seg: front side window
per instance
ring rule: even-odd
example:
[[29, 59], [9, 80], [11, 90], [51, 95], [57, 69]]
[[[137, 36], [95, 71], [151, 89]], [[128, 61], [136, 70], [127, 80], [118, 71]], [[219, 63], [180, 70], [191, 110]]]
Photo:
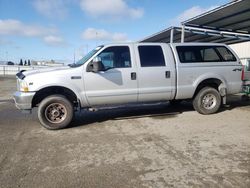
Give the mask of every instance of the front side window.
[[201, 62], [199, 63], [206, 62], [224, 62], [235, 61], [237, 60], [230, 50], [223, 46], [177, 46], [176, 48], [177, 50], [180, 61], [180, 62], [185, 63], [194, 63]]
[[127, 46], [117, 46], [113, 47], [109, 47], [102, 51], [98, 56], [101, 60], [103, 65], [104, 65], [105, 69], [114, 68], [124, 68], [131, 67], [131, 61], [129, 47]]
[[165, 66], [165, 61], [163, 53], [161, 46], [139, 46], [138, 49], [139, 49], [139, 53], [141, 65], [141, 67], [154, 67]]

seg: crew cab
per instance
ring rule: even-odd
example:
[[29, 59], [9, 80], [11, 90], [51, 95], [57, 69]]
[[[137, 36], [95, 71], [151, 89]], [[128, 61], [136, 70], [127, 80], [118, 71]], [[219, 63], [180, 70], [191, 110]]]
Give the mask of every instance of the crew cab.
[[110, 44], [97, 47], [76, 63], [66, 67], [44, 69], [28, 71], [22, 71], [17, 74], [17, 92], [14, 93], [14, 97], [17, 108], [24, 110], [30, 110], [35, 107], [38, 107], [38, 118], [43, 126], [48, 129], [59, 129], [68, 126], [72, 120], [75, 111], [84, 108], [97, 108], [101, 106], [120, 105], [131, 103], [141, 103], [165, 101], [175, 101], [191, 99], [195, 110], [202, 114], [209, 114], [216, 113], [219, 109], [222, 103], [226, 104], [226, 96], [232, 94], [241, 92], [242, 86], [241, 74], [242, 66], [238, 57], [229, 47], [223, 44], [209, 43], [176, 43], [172, 44], [160, 43], [124, 43], [122, 44]]

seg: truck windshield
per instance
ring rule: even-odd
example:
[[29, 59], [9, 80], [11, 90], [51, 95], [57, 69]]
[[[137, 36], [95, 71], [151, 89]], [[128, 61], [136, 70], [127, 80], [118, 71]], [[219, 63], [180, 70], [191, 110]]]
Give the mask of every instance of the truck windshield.
[[99, 46], [97, 47], [91, 51], [81, 59], [74, 64], [70, 65], [72, 67], [76, 67], [80, 66], [84, 64], [94, 55], [101, 49], [103, 48], [103, 46]]

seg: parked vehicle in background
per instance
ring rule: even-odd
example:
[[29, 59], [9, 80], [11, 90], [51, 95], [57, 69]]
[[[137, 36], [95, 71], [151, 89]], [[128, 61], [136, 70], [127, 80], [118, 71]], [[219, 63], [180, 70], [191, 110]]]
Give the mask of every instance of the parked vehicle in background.
[[74, 112], [81, 108], [97, 108], [101, 106], [135, 103], [140, 103], [164, 101], [175, 101], [191, 99], [195, 110], [202, 114], [209, 114], [216, 113], [219, 109], [222, 102], [225, 104], [227, 95], [241, 92], [242, 86], [241, 74], [242, 66], [239, 59], [233, 51], [227, 46], [222, 44], [200, 43], [185, 43], [177, 44], [155, 43], [125, 43], [121, 44], [111, 44], [97, 47], [74, 65], [67, 67], [20, 72], [17, 75], [17, 92], [13, 95], [18, 109], [29, 110], [38, 106], [38, 117], [41, 123], [45, 128], [52, 129], [58, 129], [66, 127], [72, 120]]
[[15, 65], [14, 62], [9, 61], [8, 60], [7, 65]]
[[243, 87], [243, 94], [246, 94], [242, 96], [242, 99], [245, 100], [249, 100], [250, 92], [250, 66], [244, 66], [243, 69], [242, 73]]

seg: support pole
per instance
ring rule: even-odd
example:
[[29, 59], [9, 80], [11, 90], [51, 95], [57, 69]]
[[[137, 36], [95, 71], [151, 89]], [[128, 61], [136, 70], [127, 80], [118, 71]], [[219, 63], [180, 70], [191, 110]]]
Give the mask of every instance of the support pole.
[[184, 43], [185, 42], [184, 37], [185, 39], [185, 25], [182, 25], [181, 39], [181, 43]]
[[174, 39], [174, 28], [171, 29], [170, 38], [170, 43], [173, 43]]

